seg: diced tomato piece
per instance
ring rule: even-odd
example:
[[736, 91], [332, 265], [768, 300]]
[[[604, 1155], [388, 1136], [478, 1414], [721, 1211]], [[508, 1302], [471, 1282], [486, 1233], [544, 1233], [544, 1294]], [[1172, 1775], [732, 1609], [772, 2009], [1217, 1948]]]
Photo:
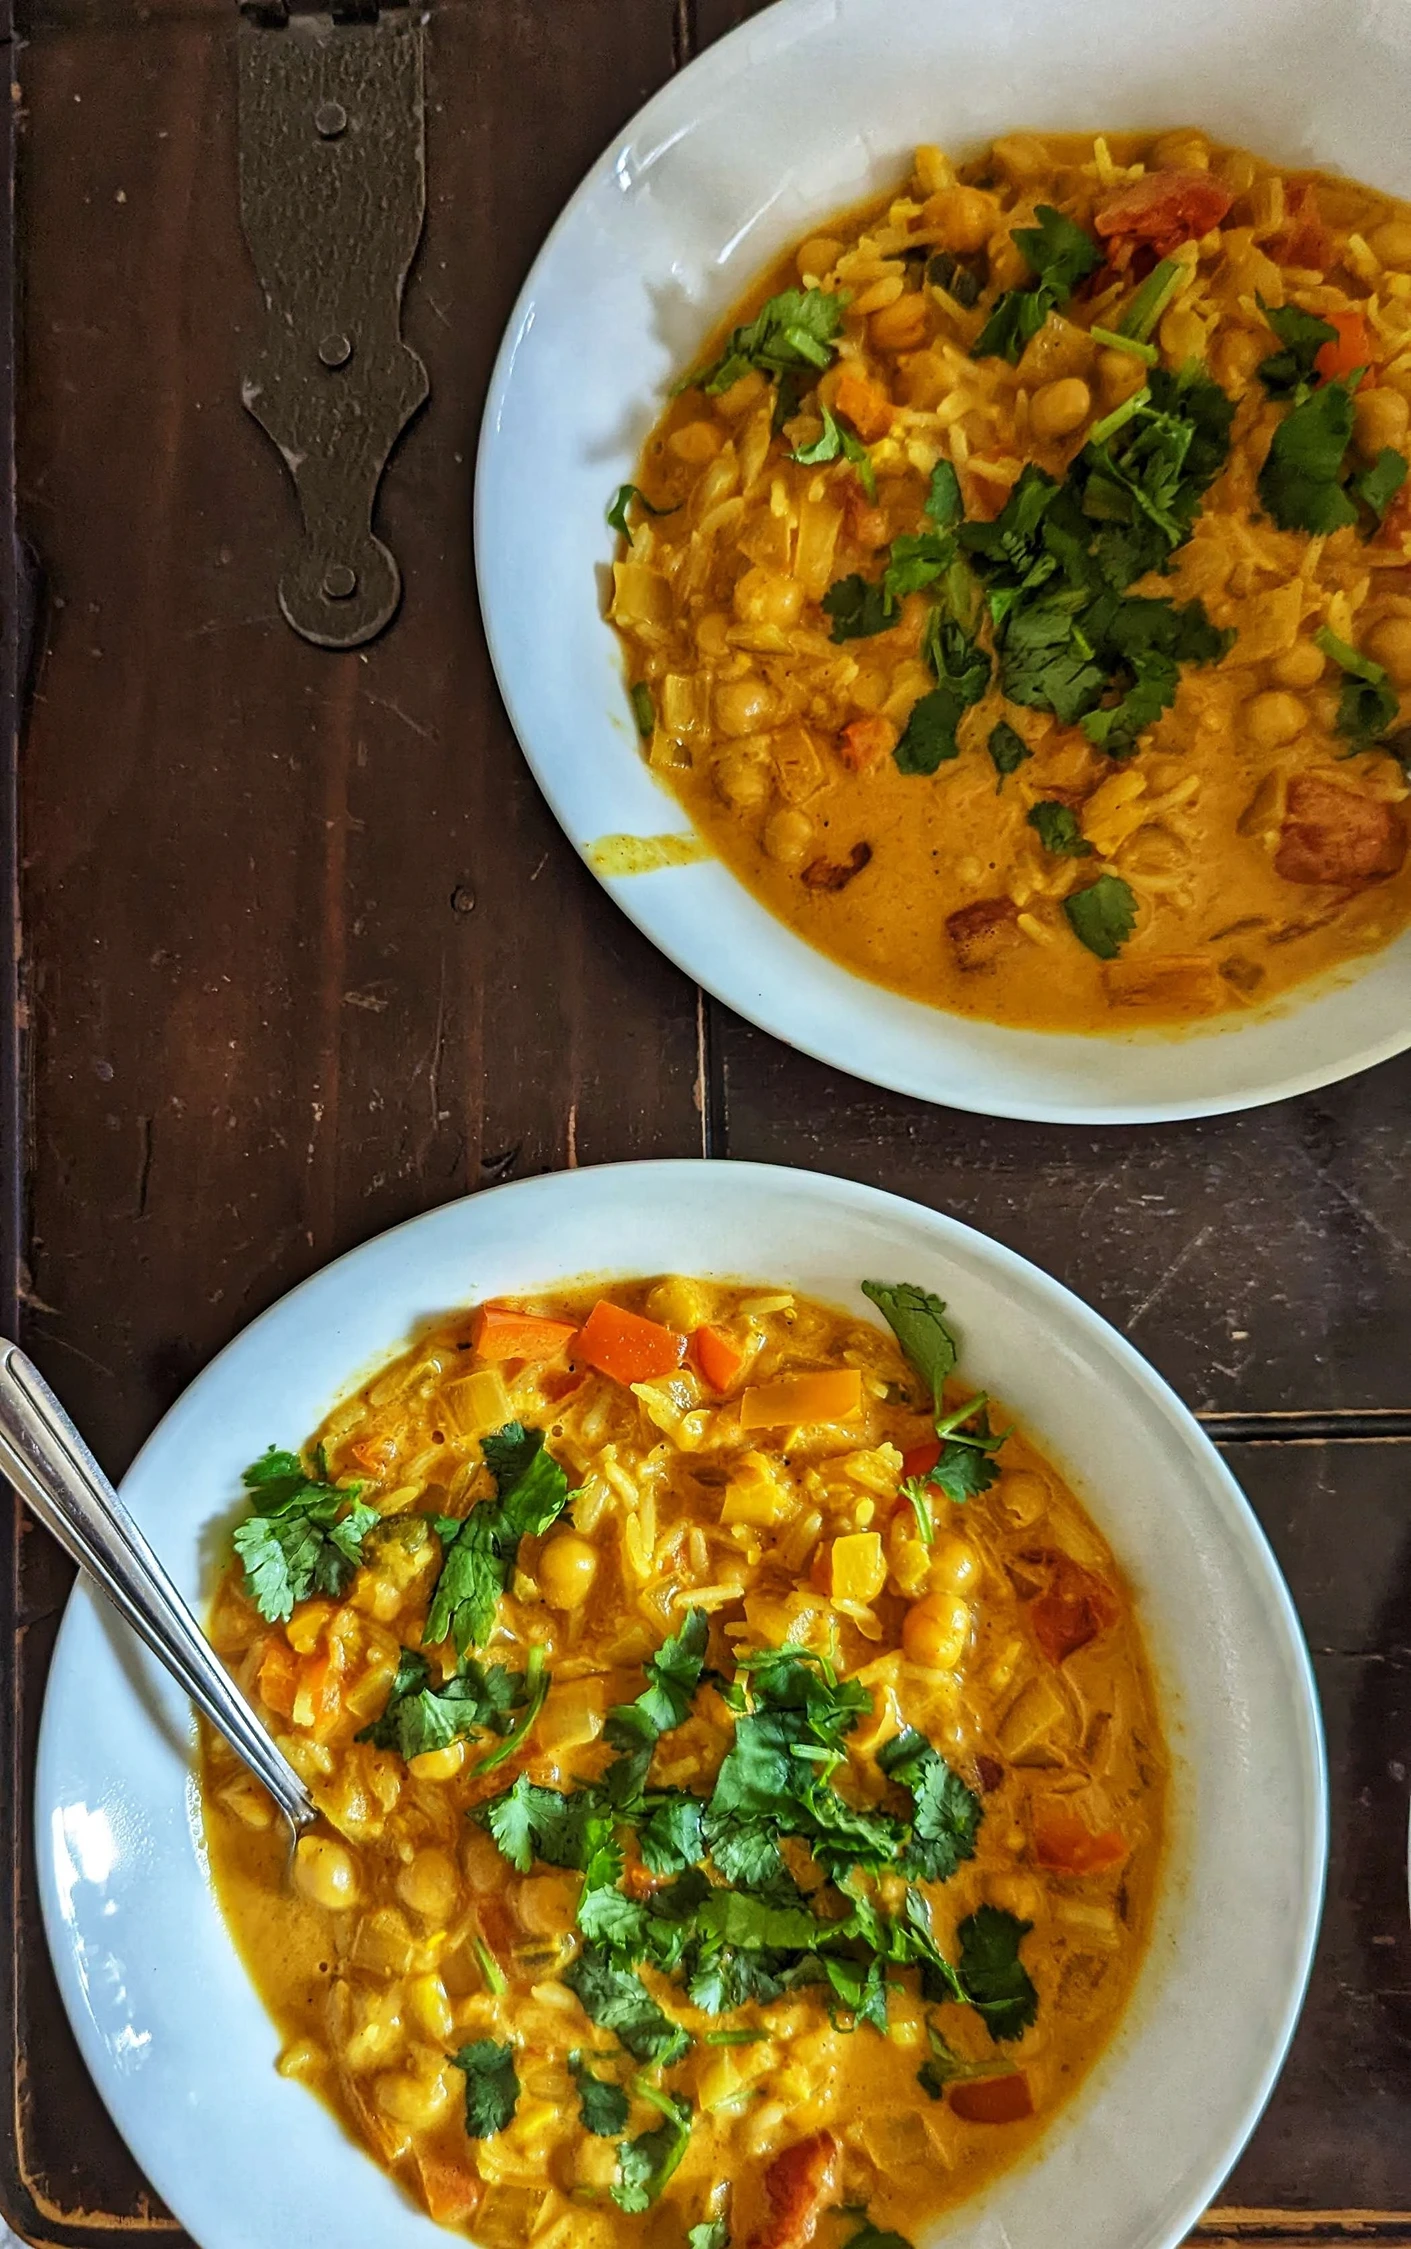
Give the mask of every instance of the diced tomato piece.
[[551, 1403], [560, 1403], [579, 1389], [587, 1378], [582, 1371], [564, 1370], [563, 1372], [551, 1373], [539, 1378], [539, 1386], [546, 1400]]
[[1121, 1831], [1110, 1829], [1094, 1833], [1071, 1807], [1058, 1798], [1047, 1798], [1035, 1804], [1033, 1819], [1034, 1846], [1038, 1863], [1051, 1871], [1078, 1876], [1107, 1871], [1124, 1862], [1130, 1849]]
[[1064, 1554], [1056, 1552], [1045, 1556], [1051, 1570], [1049, 1588], [1032, 1602], [1028, 1613], [1037, 1642], [1048, 1660], [1057, 1667], [1116, 1623], [1120, 1612], [1112, 1592], [1105, 1582]]
[[1333, 258], [1333, 239], [1322, 217], [1315, 186], [1310, 183], [1288, 192], [1286, 206], [1289, 225], [1271, 250], [1281, 264], [1324, 272]]
[[292, 1716], [299, 1673], [299, 1660], [281, 1633], [267, 1639], [257, 1677], [258, 1691], [266, 1706], [277, 1714], [287, 1718]]
[[1022, 2120], [1034, 2114], [1033, 2102], [1027, 2079], [1022, 2071], [994, 2078], [953, 2083], [948, 2090], [949, 2103], [955, 2113], [967, 2121], [985, 2124], [1000, 2124]]
[[902, 1479], [925, 1478], [936, 1465], [939, 1460], [942, 1448], [939, 1440], [933, 1439], [904, 1451], [902, 1455]]
[[1335, 311], [1323, 316], [1337, 331], [1337, 342], [1327, 342], [1319, 349], [1314, 362], [1316, 372], [1326, 380], [1341, 378], [1369, 365], [1376, 354], [1374, 339], [1365, 316], [1354, 307], [1344, 311]]
[[576, 1333], [574, 1324], [548, 1319], [509, 1306], [482, 1305], [473, 1317], [470, 1333], [473, 1346], [480, 1357], [494, 1364], [514, 1360], [539, 1362], [557, 1357]]
[[877, 443], [890, 430], [895, 410], [885, 390], [856, 367], [849, 365], [844, 367], [838, 382], [834, 400], [834, 411], [848, 420], [865, 444]]
[[483, 2196], [483, 2184], [477, 2175], [458, 2165], [450, 2163], [418, 2146], [416, 2156], [424, 2198], [429, 2213], [436, 2223], [446, 2226], [458, 2226], [473, 2217]]
[[705, 1325], [696, 1330], [691, 1342], [691, 1356], [700, 1373], [713, 1389], [722, 1394], [730, 1390], [745, 1362], [745, 1354], [730, 1338], [717, 1328]]
[[653, 1379], [680, 1367], [687, 1349], [687, 1337], [605, 1299], [597, 1303], [577, 1338], [576, 1354], [609, 1378], [628, 1384]]
[[894, 749], [898, 739], [897, 725], [879, 712], [855, 720], [843, 729], [838, 745], [839, 755], [844, 765], [853, 772], [865, 772], [884, 762]]
[[741, 1399], [740, 1424], [741, 1430], [845, 1421], [860, 1413], [862, 1401], [861, 1374], [855, 1367], [781, 1377], [771, 1384], [745, 1389]]
[[832, 2133], [825, 2129], [795, 2144], [773, 2159], [764, 2173], [765, 2188], [773, 2216], [752, 2238], [748, 2249], [803, 2249], [813, 2239], [824, 2201], [833, 2194], [839, 2151], [838, 2144]]
[[1186, 241], [1199, 238], [1220, 224], [1227, 214], [1234, 199], [1232, 192], [1206, 172], [1172, 169], [1152, 172], [1124, 187], [1097, 211], [1094, 222], [1098, 235], [1105, 239], [1119, 237], [1131, 244], [1146, 242], [1164, 256]]

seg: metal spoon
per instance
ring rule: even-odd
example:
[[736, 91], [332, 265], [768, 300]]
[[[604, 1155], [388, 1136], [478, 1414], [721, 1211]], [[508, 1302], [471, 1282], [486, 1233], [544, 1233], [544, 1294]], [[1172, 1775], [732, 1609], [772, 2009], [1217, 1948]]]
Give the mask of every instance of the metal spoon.
[[0, 1467], [50, 1534], [99, 1585], [130, 1625], [271, 1796], [295, 1837], [318, 1817], [307, 1788], [270, 1737], [212, 1649], [193, 1616], [56, 1396], [19, 1346], [0, 1337]]

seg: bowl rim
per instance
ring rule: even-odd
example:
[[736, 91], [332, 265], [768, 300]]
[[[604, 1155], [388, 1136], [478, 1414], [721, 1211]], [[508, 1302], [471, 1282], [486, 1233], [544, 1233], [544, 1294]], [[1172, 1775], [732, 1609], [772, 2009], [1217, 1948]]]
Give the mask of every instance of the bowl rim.
[[[1402, 1025], [1250, 1084], [1149, 1098], [1102, 1099], [1103, 1058], [1124, 1048], [1162, 1045], [1199, 1052], [1270, 1023], [1298, 1017], [1402, 948], [1411, 956], [1411, 932], [1403, 931], [1377, 952], [1336, 964], [1243, 1018], [1234, 1011], [1187, 1025], [1080, 1033], [1021, 1028], [940, 1009], [870, 980], [815, 946], [756, 897], [708, 846], [704, 860], [772, 931], [774, 944], [797, 944], [824, 966], [838, 1013], [822, 1031], [791, 1022], [787, 962], [780, 961], [772, 978], [753, 984], [707, 936], [673, 934], [652, 899], [647, 876], [612, 876], [594, 862], [592, 836], [572, 812], [556, 755], [536, 744], [517, 689], [518, 675], [494, 592], [496, 560], [490, 522], [492, 465], [521, 344], [532, 328], [537, 295], [558, 247], [585, 215], [602, 185], [617, 174], [621, 152], [635, 143], [653, 147], [669, 141], [685, 106], [727, 81], [766, 27], [771, 55], [880, 0], [831, 0], [826, 20], [816, 0], [773, 0], [680, 68], [630, 116], [586, 171], [543, 240], [513, 306], [494, 363], [476, 446], [471, 526], [477, 598], [495, 679], [518, 745], [557, 823], [589, 872], [649, 942], [691, 980], [760, 1029], [819, 1062], [897, 1093], [966, 1112], [1026, 1122], [1095, 1126], [1180, 1122], [1262, 1108], [1357, 1076], [1411, 1049], [1411, 1008]], [[996, 1033], [1031, 1055], [1042, 1045], [1091, 1057], [1090, 1088], [1081, 1096], [1059, 1077], [1052, 1093], [1004, 1091], [1005, 1062], [929, 1051], [924, 1032], [938, 1021]], [[855, 1042], [878, 998], [916, 1013], [918, 1062], [859, 1060]], [[675, 832], [698, 836], [679, 800], [671, 799]], [[984, 1091], [948, 1081], [955, 1066], [985, 1079]]]
[[[1306, 1997], [1324, 1905], [1329, 1855], [1329, 1780], [1325, 1733], [1308, 1644], [1290, 1591], [1253, 1508], [1199, 1421], [1137, 1349], [1072, 1290], [1007, 1246], [928, 1206], [838, 1175], [709, 1159], [663, 1158], [552, 1173], [488, 1189], [404, 1221], [323, 1266], [243, 1328], [194, 1380], [148, 1438], [124, 1480], [125, 1493], [175, 1415], [187, 1420], [202, 1410], [204, 1388], [216, 1389], [216, 1370], [251, 1339], [392, 1241], [410, 1248], [418, 1238], [481, 1206], [503, 1209], [507, 1197], [545, 1214], [542, 1236], [551, 1242], [554, 1208], [610, 1179], [631, 1190], [698, 1191], [705, 1171], [714, 1183], [738, 1178], [746, 1194], [785, 1191], [796, 1198], [801, 1224], [810, 1205], [890, 1216], [921, 1232], [935, 1254], [975, 1257], [993, 1281], [1015, 1283], [1101, 1348], [1205, 1471], [1204, 1495], [1234, 1529], [1283, 1630], [1282, 1655], [1299, 1690], [1299, 1764], [1306, 1795], [1308, 1880], [1292, 1955], [1295, 1967], [1272, 2024], [1262, 2063], [1221, 2144], [1202, 2167], [1202, 2184], [1162, 2236], [1162, 2249], [1183, 2241], [1252, 2134], [1283, 2068]], [[112, 2055], [85, 2003], [86, 1968], [76, 1930], [66, 1927], [55, 1848], [53, 1808], [61, 1802], [56, 1768], [64, 1757], [57, 1713], [66, 1672], [90, 1614], [104, 1605], [81, 1579], [64, 1615], [45, 1693], [35, 1777], [34, 1830], [45, 1932], [64, 2004], [88, 2070], [121, 2133], [173, 2210], [196, 2214], [189, 2177], [175, 2178], [161, 2148], [153, 2160], [154, 2130], [137, 2085], [114, 2067]], [[248, 2236], [223, 2207], [212, 2231], [208, 2209], [193, 2234], [208, 2249], [243, 2249]], [[202, 1850], [193, 1776], [185, 1771], [182, 1825], [194, 1818], [198, 1857]], [[1042, 2162], [1047, 2135], [1026, 2160]], [[369, 2161], [349, 2140], [348, 2161]], [[365, 1369], [353, 1368], [345, 1381], [356, 1381]]]

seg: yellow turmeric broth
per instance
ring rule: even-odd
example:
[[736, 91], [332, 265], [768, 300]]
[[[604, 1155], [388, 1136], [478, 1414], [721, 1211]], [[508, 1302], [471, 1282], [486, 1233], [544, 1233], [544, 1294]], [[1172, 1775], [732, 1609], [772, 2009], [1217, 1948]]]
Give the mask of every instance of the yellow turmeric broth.
[[771, 910], [824, 952], [866, 977], [941, 1008], [1031, 1028], [1087, 1032], [1186, 1021], [1249, 1008], [1390, 941], [1411, 917], [1406, 818], [1411, 672], [1411, 497], [1405, 479], [1411, 374], [1411, 207], [1344, 179], [1284, 170], [1184, 131], [1102, 138], [1013, 134], [962, 166], [925, 147], [895, 195], [823, 227], [758, 283], [652, 431], [628, 502], [611, 613], [623, 639], [644, 754], [724, 860]]
[[454, 1315], [345, 1402], [299, 1459], [271, 1455], [248, 1475], [255, 1512], [213, 1605], [216, 1644], [311, 1789], [322, 1817], [293, 1865], [267, 1799], [215, 1739], [203, 1744], [203, 1787], [212, 1869], [234, 1935], [285, 2040], [280, 2069], [310, 2085], [437, 2220], [506, 2249], [643, 2245], [778, 2249], [850, 2239], [858, 2211], [907, 2238], [1028, 2150], [1112, 2034], [1143, 1954], [1158, 1876], [1167, 1767], [1140, 1632], [1118, 1564], [1062, 1478], [998, 1408], [957, 1382], [938, 1303], [912, 1290], [911, 1365], [888, 1331], [788, 1293], [673, 1278]]

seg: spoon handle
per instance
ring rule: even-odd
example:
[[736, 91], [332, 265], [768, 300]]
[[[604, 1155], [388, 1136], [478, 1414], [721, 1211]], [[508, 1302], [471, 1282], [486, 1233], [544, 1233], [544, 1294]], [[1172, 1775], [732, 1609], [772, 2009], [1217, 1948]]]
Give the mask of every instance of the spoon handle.
[[0, 1467], [47, 1530], [107, 1594], [119, 1612], [266, 1789], [296, 1833], [317, 1817], [308, 1790], [265, 1730], [215, 1654], [183, 1600], [58, 1399], [19, 1346], [0, 1337]]

